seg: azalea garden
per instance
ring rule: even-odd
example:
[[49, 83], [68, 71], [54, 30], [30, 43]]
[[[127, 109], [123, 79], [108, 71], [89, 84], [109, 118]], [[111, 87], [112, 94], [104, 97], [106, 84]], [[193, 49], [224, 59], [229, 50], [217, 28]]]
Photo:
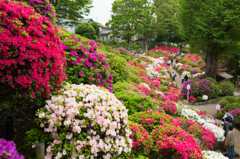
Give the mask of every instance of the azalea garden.
[[[9, 115], [13, 121], [11, 133], [4, 135], [8, 138], [0, 138], [0, 158], [9, 159], [30, 159], [36, 157], [36, 145], [40, 142], [45, 143], [45, 159], [99, 158], [108, 159], [112, 158], [153, 159], [162, 158], [205, 159], [227, 159], [221, 152], [224, 139], [224, 130], [216, 122], [212, 116], [191, 107], [188, 103], [200, 102], [223, 97], [219, 102], [221, 109], [218, 113], [218, 117], [222, 118], [226, 109], [232, 112], [236, 120], [236, 125], [240, 126], [240, 98], [233, 97], [234, 85], [228, 81], [217, 81], [213, 78], [204, 75], [207, 67], [206, 59], [197, 52], [193, 53], [186, 45], [181, 55], [179, 45], [171, 43], [161, 46], [156, 46], [145, 52], [138, 54], [135, 50], [130, 51], [122, 47], [117, 48], [70, 32], [57, 24], [54, 9], [48, 0], [21, 0], [17, 1], [7, 0], [0, 0], [0, 89], [0, 118], [8, 120]], [[183, 83], [182, 88], [174, 87], [172, 83], [171, 69], [175, 70], [183, 77], [187, 75], [189, 79]], [[170, 67], [165, 64], [172, 58], [175, 62], [174, 66]], [[187, 85], [191, 86], [189, 92], [190, 96], [187, 101]]]

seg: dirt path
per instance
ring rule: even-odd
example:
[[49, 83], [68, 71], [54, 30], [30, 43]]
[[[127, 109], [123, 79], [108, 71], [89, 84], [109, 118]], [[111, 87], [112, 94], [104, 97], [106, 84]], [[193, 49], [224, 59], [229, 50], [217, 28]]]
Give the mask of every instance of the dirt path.
[[177, 88], [181, 90], [182, 86], [182, 83], [181, 76], [174, 68], [173, 70], [173, 66], [176, 64], [176, 60], [174, 60], [173, 63], [173, 65], [170, 65], [169, 69], [170, 68], [171, 75], [173, 72], [177, 75], [175, 79], [177, 84]]

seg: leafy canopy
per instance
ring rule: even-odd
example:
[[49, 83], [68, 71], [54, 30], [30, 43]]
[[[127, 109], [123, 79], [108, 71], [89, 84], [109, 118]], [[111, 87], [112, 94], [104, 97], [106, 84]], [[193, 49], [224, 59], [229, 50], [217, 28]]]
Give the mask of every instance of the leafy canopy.
[[78, 24], [78, 20], [84, 17], [82, 16], [88, 14], [90, 10], [89, 9], [91, 8], [92, 0], [49, 0], [51, 4], [55, 7], [56, 13], [57, 14], [56, 17], [58, 21], [58, 24], [62, 25], [66, 25], [70, 26]]

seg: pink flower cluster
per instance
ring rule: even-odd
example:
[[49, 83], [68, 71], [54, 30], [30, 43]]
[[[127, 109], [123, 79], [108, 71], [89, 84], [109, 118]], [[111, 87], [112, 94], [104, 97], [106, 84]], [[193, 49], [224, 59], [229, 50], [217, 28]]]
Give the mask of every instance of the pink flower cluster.
[[152, 131], [150, 135], [154, 137], [153, 140], [155, 141], [156, 145], [156, 149], [159, 149], [162, 153], [162, 157], [171, 158], [181, 158], [186, 159], [190, 158], [201, 159], [203, 155], [202, 155], [201, 151], [202, 151], [198, 143], [197, 143], [195, 138], [187, 132], [179, 127], [174, 126], [169, 124], [164, 124], [166, 125], [161, 125]]
[[170, 47], [162, 46], [161, 47], [157, 47], [150, 49], [153, 50], [159, 50], [168, 52], [175, 53], [175, 54], [179, 52], [179, 49], [174, 47]]
[[[39, 110], [37, 115], [41, 121], [40, 127], [44, 128], [44, 133], [51, 133], [52, 139], [46, 150], [47, 153], [45, 157], [51, 159], [54, 155], [56, 159], [62, 156], [70, 156], [73, 158], [85, 158], [89, 157], [93, 158], [97, 157], [107, 159], [112, 157], [116, 157], [124, 153], [131, 152], [132, 142], [130, 138], [131, 132], [128, 127], [128, 116], [126, 108], [122, 104], [114, 95], [105, 89], [99, 88], [94, 85], [71, 85], [67, 84], [58, 96], [54, 96], [49, 100], [44, 108]], [[72, 149], [65, 149], [64, 145], [68, 145]]]
[[47, 21], [46, 17], [40, 15], [35, 12], [32, 7], [26, 6], [21, 3], [7, 0], [2, 0], [0, 3], [0, 21], [1, 25], [0, 32], [0, 80], [4, 83], [8, 83], [11, 87], [15, 87], [32, 91], [32, 98], [35, 92], [39, 93], [44, 92], [46, 96], [49, 96], [51, 87], [59, 86], [66, 77], [64, 73], [66, 63], [64, 51], [61, 46], [61, 42], [57, 34], [57, 30], [52, 28], [52, 24]]
[[[62, 33], [61, 37], [63, 42], [62, 46], [67, 53], [68, 51], [67, 58], [67, 64], [69, 68], [67, 69], [67, 73], [69, 77], [70, 82], [73, 83], [78, 84], [82, 83], [87, 84], [94, 84], [109, 89], [109, 91], [112, 91], [112, 84], [113, 76], [110, 74], [109, 69], [109, 65], [106, 58], [105, 58], [104, 54], [101, 53], [96, 51], [98, 47], [94, 41], [85, 40], [85, 41], [78, 36], [73, 34], [68, 33], [61, 30], [60, 33]], [[75, 73], [78, 72], [78, 74]], [[78, 76], [77, 78], [75, 77]]]

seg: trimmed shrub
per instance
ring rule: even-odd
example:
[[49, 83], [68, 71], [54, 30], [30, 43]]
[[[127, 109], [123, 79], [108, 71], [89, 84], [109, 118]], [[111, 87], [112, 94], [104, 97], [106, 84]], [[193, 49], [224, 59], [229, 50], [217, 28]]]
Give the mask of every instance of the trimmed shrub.
[[131, 152], [132, 155], [131, 156], [135, 158], [142, 155], [144, 156], [148, 156], [151, 151], [153, 144], [153, 142], [149, 135], [149, 133], [144, 129], [142, 125], [135, 123], [131, 121], [129, 121], [129, 127], [132, 133], [130, 136], [130, 137], [132, 140], [132, 144], [133, 148]]
[[59, 86], [66, 77], [64, 72], [66, 63], [64, 51], [61, 46], [61, 42], [57, 34], [57, 30], [53, 28], [51, 23], [47, 21], [47, 17], [39, 15], [32, 7], [26, 6], [19, 2], [5, 0], [0, 1], [0, 8], [1, 12], [0, 17], [1, 24], [0, 31], [0, 80], [4, 83], [8, 83], [11, 87], [16, 88], [22, 91], [30, 91], [33, 98], [36, 93], [44, 93], [48, 97], [52, 89]]
[[147, 111], [143, 112], [138, 112], [134, 114], [129, 116], [129, 120], [142, 125], [149, 133], [151, 133], [155, 126], [167, 124], [174, 122], [174, 120], [171, 116], [164, 113], [160, 113], [156, 111]]
[[225, 107], [229, 105], [229, 102], [227, 100], [223, 99], [221, 100], [220, 100], [218, 104], [222, 107]]
[[[177, 126], [172, 125], [168, 124], [164, 124], [157, 127], [150, 133], [151, 137], [152, 137], [155, 144], [153, 150], [154, 150], [153, 155], [154, 154], [155, 154], [155, 158], [192, 158], [199, 159], [203, 156], [201, 152], [202, 151], [199, 145], [194, 137], [184, 130]], [[156, 153], [154, 153], [154, 152], [158, 152]]]
[[50, 21], [53, 25], [56, 22], [55, 11], [54, 7], [50, 4], [49, 0], [17, 0], [19, 1], [26, 2], [31, 6], [33, 7], [35, 11], [41, 15], [45, 16], [49, 22]]
[[[67, 84], [59, 93], [57, 96], [53, 96], [50, 100], [46, 101], [45, 107], [38, 110], [37, 113], [38, 118], [37, 121], [40, 126], [42, 131], [49, 136], [48, 141], [44, 141], [46, 144], [46, 157], [50, 158], [54, 157], [59, 158], [101, 158], [115, 158], [131, 151], [132, 141], [129, 137], [131, 134], [128, 125], [128, 116], [126, 108], [122, 104], [112, 93], [103, 88], [97, 87], [94, 85], [71, 85]], [[37, 140], [31, 141], [34, 145], [39, 141], [43, 141], [40, 135]], [[32, 132], [32, 135], [36, 135], [37, 133]]]
[[236, 98], [232, 96], [226, 96], [221, 100], [225, 100], [229, 102], [229, 103], [233, 103], [236, 102]]
[[183, 129], [191, 134], [196, 138], [202, 149], [209, 150], [213, 150], [215, 143], [215, 136], [213, 132], [207, 129], [196, 122], [193, 121], [189, 119], [181, 118], [175, 118], [176, 121], [180, 121], [180, 122], [179, 126]]
[[223, 82], [219, 84], [219, 88], [222, 90], [221, 95], [224, 96], [233, 96], [234, 92], [234, 86], [231, 82], [227, 81], [228, 82]]
[[67, 67], [67, 71], [68, 77], [66, 80], [67, 82], [77, 84], [83, 83], [86, 84], [93, 84], [98, 85], [98, 86], [107, 88], [110, 92], [112, 89], [112, 84], [113, 76], [110, 74], [109, 67], [107, 60], [104, 55], [104, 54], [101, 53], [96, 51], [97, 50], [97, 46], [95, 42], [94, 41], [90, 41], [79, 36], [60, 30], [60, 36], [63, 42], [63, 47], [66, 52]]
[[125, 82], [123, 84], [119, 83], [115, 83], [113, 91], [115, 95], [116, 95], [119, 100], [123, 102], [123, 106], [124, 104], [128, 110], [128, 114], [130, 115], [136, 113], [136, 112], [145, 111], [149, 109], [154, 110], [156, 110], [157, 106], [155, 104], [154, 106], [154, 101], [148, 96], [147, 96], [140, 91], [139, 91], [132, 85]]

